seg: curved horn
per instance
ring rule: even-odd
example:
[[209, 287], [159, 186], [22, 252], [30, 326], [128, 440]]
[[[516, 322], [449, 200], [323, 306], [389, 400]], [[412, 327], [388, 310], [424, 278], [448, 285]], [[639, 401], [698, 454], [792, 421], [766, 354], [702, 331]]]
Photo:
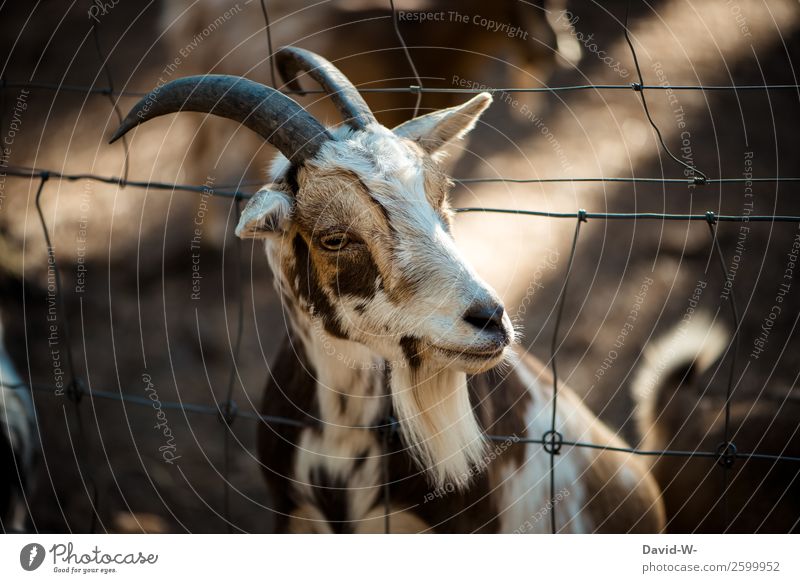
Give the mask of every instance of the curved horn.
[[298, 73], [307, 72], [328, 93], [336, 106], [345, 119], [346, 123], [355, 129], [362, 129], [370, 124], [377, 123], [376, 119], [365, 101], [355, 87], [342, 72], [327, 60], [310, 51], [295, 47], [282, 47], [276, 54], [276, 62], [278, 70], [290, 89], [304, 94], [297, 79]]
[[325, 142], [333, 138], [329, 132], [294, 100], [274, 89], [241, 77], [225, 75], [205, 75], [180, 78], [156, 88], [138, 102], [128, 114], [110, 140], [114, 142], [134, 127], [155, 117], [182, 111], [190, 111], [208, 113], [236, 121], [254, 131], [279, 150], [293, 162], [300, 162], [314, 156]]

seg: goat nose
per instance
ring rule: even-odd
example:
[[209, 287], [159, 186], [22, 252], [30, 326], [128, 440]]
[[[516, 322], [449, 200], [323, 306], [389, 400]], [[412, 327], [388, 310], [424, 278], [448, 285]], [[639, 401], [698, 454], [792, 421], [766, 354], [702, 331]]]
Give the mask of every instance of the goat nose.
[[494, 333], [506, 333], [502, 321], [504, 313], [504, 307], [500, 304], [491, 303], [489, 304], [481, 303], [479, 304], [473, 304], [466, 312], [463, 317], [466, 322], [483, 331]]

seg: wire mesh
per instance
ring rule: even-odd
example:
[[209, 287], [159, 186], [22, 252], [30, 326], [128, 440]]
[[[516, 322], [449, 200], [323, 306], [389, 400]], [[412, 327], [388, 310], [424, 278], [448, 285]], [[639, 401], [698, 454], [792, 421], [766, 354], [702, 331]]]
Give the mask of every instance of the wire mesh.
[[[730, 410], [734, 395], [734, 380], [737, 369], [740, 320], [733, 292], [730, 303], [734, 329], [731, 345], [732, 354], [725, 398], [724, 440], [716, 450], [647, 450], [564, 439], [557, 425], [559, 335], [569, 280], [576, 254], [582, 224], [590, 220], [628, 220], [705, 221], [709, 226], [711, 251], [716, 257], [726, 282], [731, 284], [717, 230], [718, 222], [741, 222], [800, 223], [800, 215], [725, 215], [711, 211], [695, 214], [640, 212], [593, 212], [580, 209], [575, 212], [562, 212], [480, 207], [454, 208], [457, 213], [491, 213], [576, 220], [567, 266], [557, 300], [557, 314], [551, 338], [550, 363], [554, 379], [550, 429], [539, 437], [485, 435], [489, 441], [500, 442], [512, 439], [521, 444], [541, 445], [549, 455], [550, 527], [552, 533], [558, 533], [556, 505], [556, 458], [564, 446], [625, 453], [647, 457], [707, 458], [716, 460], [721, 468], [723, 488], [720, 498], [728, 520], [727, 496], [730, 470], [737, 461], [760, 460], [800, 463], [800, 457], [771, 453], [739, 451], [730, 439]], [[455, 183], [576, 183], [587, 182], [700, 186], [716, 184], [800, 182], [800, 177], [712, 177], [675, 156], [667, 146], [649, 110], [645, 94], [649, 91], [800, 91], [798, 84], [704, 85], [648, 85], [644, 80], [636, 51], [628, 33], [628, 10], [624, 19], [623, 32], [634, 62], [638, 81], [630, 84], [591, 84], [543, 87], [513, 87], [486, 89], [424, 87], [398, 23], [398, 15], [393, 0], [389, 0], [394, 30], [418, 84], [404, 87], [362, 88], [363, 93], [409, 93], [418, 95], [414, 113], [418, 112], [422, 93], [557, 93], [579, 91], [632, 91], [639, 96], [646, 119], [655, 132], [663, 150], [675, 163], [691, 173], [687, 178], [642, 177], [456, 178]], [[129, 178], [128, 154], [129, 144], [123, 136], [125, 163], [122, 177], [107, 176], [91, 173], [66, 173], [51, 169], [10, 166], [2, 169], [6, 176], [39, 181], [35, 201], [49, 257], [55, 272], [57, 302], [63, 324], [69, 382], [67, 394], [72, 402], [78, 431], [76, 437], [77, 462], [93, 505], [89, 532], [95, 532], [99, 524], [100, 494], [92, 476], [90, 448], [85, 443], [84, 423], [81, 411], [85, 398], [117, 401], [136, 406], [152, 407], [152, 400], [129, 393], [106, 391], [86, 388], [74, 369], [69, 319], [63, 297], [58, 265], [41, 202], [47, 183], [52, 180], [90, 180], [123, 187], [130, 186], [156, 190], [192, 192], [233, 199], [236, 219], [241, 212], [241, 202], [252, 195], [238, 188], [261, 184], [244, 182], [213, 188], [203, 185], [134, 180]], [[244, 326], [241, 242], [237, 239], [234, 258], [237, 285], [233, 300], [236, 305], [236, 321], [230, 370], [224, 396], [212, 404], [160, 401], [164, 409], [217, 417], [223, 431], [223, 517], [229, 533], [235, 528], [230, 515], [230, 442], [232, 425], [238, 418], [274, 426], [317, 427], [321, 424], [241, 410], [233, 399], [233, 391], [238, 379], [237, 368]], [[1, 110], [0, 131], [4, 125], [6, 89], [27, 89], [104, 96], [108, 98], [118, 120], [123, 120], [118, 98], [142, 98], [147, 92], [115, 89], [106, 54], [102, 48], [96, 23], [90, 31], [106, 82], [105, 88], [36, 81], [11, 81], [0, 77]], [[388, 455], [382, 455], [384, 531], [391, 532]], [[261, 0], [272, 85], [277, 86], [273, 61], [272, 32], [266, 0]], [[391, 435], [396, 429], [396, 420], [365, 428], [381, 433], [381, 442], [386, 453]], [[8, 389], [53, 393], [53, 385], [3, 384]], [[304, 89], [302, 94], [323, 94], [322, 89]], [[302, 92], [286, 89], [288, 95]]]

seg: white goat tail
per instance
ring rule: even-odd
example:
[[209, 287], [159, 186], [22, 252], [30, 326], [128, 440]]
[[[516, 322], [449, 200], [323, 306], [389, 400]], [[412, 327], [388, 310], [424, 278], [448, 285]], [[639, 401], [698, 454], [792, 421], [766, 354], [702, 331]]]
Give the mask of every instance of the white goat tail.
[[663, 409], [669, 406], [672, 393], [687, 377], [702, 373], [722, 355], [730, 339], [730, 334], [723, 323], [716, 321], [706, 312], [700, 312], [690, 319], [684, 319], [665, 335], [649, 344], [643, 354], [641, 363], [632, 384], [632, 393], [637, 406], [636, 413], [638, 426], [644, 436], [655, 422]]

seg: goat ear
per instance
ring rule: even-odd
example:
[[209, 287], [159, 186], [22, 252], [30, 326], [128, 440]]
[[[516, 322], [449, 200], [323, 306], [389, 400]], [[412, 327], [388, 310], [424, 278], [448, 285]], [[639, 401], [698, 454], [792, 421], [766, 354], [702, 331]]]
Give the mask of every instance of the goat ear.
[[274, 233], [283, 231], [291, 213], [293, 201], [289, 194], [281, 191], [262, 188], [249, 200], [241, 216], [235, 231], [236, 235], [241, 238], [264, 238]]
[[492, 102], [492, 97], [487, 91], [477, 95], [462, 105], [441, 110], [417, 117], [401, 124], [392, 130], [396, 135], [417, 141], [426, 152], [432, 155], [449, 143], [466, 135], [475, 125], [480, 116]]

